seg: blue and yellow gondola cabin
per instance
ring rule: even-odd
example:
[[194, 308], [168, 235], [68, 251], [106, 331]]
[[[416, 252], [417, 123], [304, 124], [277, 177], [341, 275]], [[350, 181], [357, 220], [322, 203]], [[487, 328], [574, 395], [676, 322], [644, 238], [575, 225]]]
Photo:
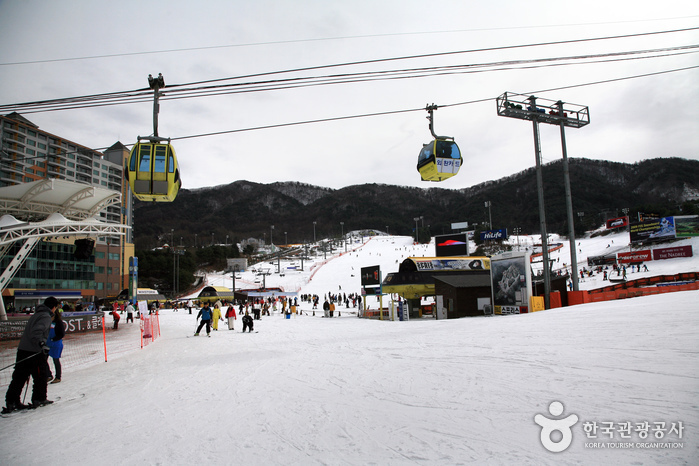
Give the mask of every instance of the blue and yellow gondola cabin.
[[128, 177], [132, 192], [136, 198], [143, 201], [158, 202], [172, 202], [176, 197], [181, 186], [180, 174], [174, 149], [170, 143], [165, 141], [155, 142], [143, 142], [139, 140], [130, 153], [128, 164]]
[[438, 138], [424, 145], [418, 157], [417, 169], [420, 174], [423, 181], [443, 181], [457, 174], [462, 163], [462, 159], [460, 151], [453, 139], [449, 138]]

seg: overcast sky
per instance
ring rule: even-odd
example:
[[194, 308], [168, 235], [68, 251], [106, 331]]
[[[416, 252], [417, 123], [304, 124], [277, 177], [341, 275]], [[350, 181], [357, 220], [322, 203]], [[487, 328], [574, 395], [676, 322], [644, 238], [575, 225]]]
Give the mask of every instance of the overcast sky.
[[[334, 188], [366, 183], [386, 183], [405, 186], [463, 188], [517, 173], [535, 165], [532, 123], [497, 116], [495, 98], [507, 91], [590, 107], [590, 125], [565, 131], [569, 157], [631, 162], [658, 157], [699, 158], [699, 68], [587, 86], [572, 86], [699, 65], [699, 55], [693, 50], [654, 53], [663, 57], [630, 59], [626, 56], [588, 59], [564, 66], [509, 65], [517, 69], [485, 68], [481, 72], [305, 87], [182, 99], [168, 98], [168, 86], [161, 101], [159, 135], [173, 138], [185, 188], [212, 186], [243, 180], [263, 183], [295, 181]], [[167, 86], [349, 62], [635, 34], [699, 27], [699, 1], [504, 1], [322, 0], [190, 1], [0, 0], [0, 105], [146, 88], [148, 74], [163, 73]], [[605, 54], [698, 45], [699, 31], [532, 47], [523, 47], [329, 68], [214, 83], [221, 84], [337, 74]], [[152, 134], [152, 101], [138, 103], [39, 113], [21, 113], [42, 129], [95, 149], [107, 148], [117, 141], [129, 146], [140, 135]], [[455, 137], [465, 160], [459, 175], [440, 183], [422, 182], [415, 166], [421, 146], [431, 139], [424, 107], [429, 103], [446, 106], [435, 111], [435, 133]], [[561, 158], [560, 128], [541, 124], [542, 157], [545, 163]], [[248, 131], [243, 129], [386, 112], [386, 115]], [[177, 140], [185, 137], [220, 132], [225, 134]]]

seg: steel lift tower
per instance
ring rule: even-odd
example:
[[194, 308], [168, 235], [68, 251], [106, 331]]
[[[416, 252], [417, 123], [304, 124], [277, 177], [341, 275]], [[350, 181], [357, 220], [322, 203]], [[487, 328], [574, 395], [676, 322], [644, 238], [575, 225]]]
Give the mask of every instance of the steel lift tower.
[[580, 128], [590, 123], [588, 107], [543, 99], [537, 99], [534, 95], [530, 96], [505, 92], [496, 99], [498, 115], [513, 118], [532, 121], [534, 138], [540, 223], [542, 242], [543, 268], [545, 295], [545, 308], [550, 309], [550, 266], [548, 254], [548, 242], [546, 226], [539, 130], [538, 126], [540, 122], [559, 126], [561, 135], [564, 175], [571, 256], [571, 267], [573, 290], [578, 291], [577, 259], [568, 163], [564, 127]]

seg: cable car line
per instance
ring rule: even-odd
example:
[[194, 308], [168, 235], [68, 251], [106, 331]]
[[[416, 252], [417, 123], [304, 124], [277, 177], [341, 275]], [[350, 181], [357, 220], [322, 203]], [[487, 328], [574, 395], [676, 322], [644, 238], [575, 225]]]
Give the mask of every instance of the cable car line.
[[[233, 83], [194, 88], [171, 89], [163, 94], [163, 100], [167, 100], [286, 89], [333, 84], [341, 84], [381, 80], [417, 78], [453, 74], [465, 74], [489, 71], [503, 71], [551, 66], [563, 66], [583, 64], [617, 62], [633, 59], [645, 59], [679, 55], [687, 53], [695, 53], [699, 45], [685, 45], [657, 49], [639, 50], [588, 55], [519, 60], [499, 61], [498, 62], [439, 66], [430, 67], [372, 71], [331, 75], [302, 77], [243, 83]], [[22, 113], [32, 113], [145, 102], [151, 99], [149, 89], [127, 92], [117, 92], [79, 97], [40, 101], [21, 104], [0, 105], [0, 111], [16, 111]], [[657, 54], [641, 57], [612, 58], [608, 60], [591, 61], [592, 58], [620, 57], [631, 55], [650, 54]], [[572, 60], [589, 60], [582, 63], [554, 63]], [[524, 64], [538, 64], [535, 66], [524, 66]], [[504, 66], [502, 68], [491, 68], [495, 66]], [[660, 52], [675, 52], [662, 54]]]

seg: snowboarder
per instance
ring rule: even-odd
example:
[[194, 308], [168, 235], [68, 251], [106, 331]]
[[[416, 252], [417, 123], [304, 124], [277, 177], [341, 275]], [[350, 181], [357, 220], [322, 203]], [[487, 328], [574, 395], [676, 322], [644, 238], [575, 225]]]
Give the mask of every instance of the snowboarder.
[[245, 332], [246, 328], [251, 332], [252, 332], [254, 323], [252, 318], [246, 310], [245, 315], [242, 319], [243, 325], [243, 333]]
[[211, 328], [211, 321], [213, 313], [207, 302], [200, 310], [197, 316], [197, 319], [201, 318], [201, 321], [194, 335], [194, 336], [198, 336], [202, 328], [206, 325], [207, 336], [210, 336]]
[[133, 305], [130, 303], [129, 303], [126, 308], [127, 315], [126, 322], [130, 322], [133, 323], [134, 321], [133, 317], [134, 309]]

